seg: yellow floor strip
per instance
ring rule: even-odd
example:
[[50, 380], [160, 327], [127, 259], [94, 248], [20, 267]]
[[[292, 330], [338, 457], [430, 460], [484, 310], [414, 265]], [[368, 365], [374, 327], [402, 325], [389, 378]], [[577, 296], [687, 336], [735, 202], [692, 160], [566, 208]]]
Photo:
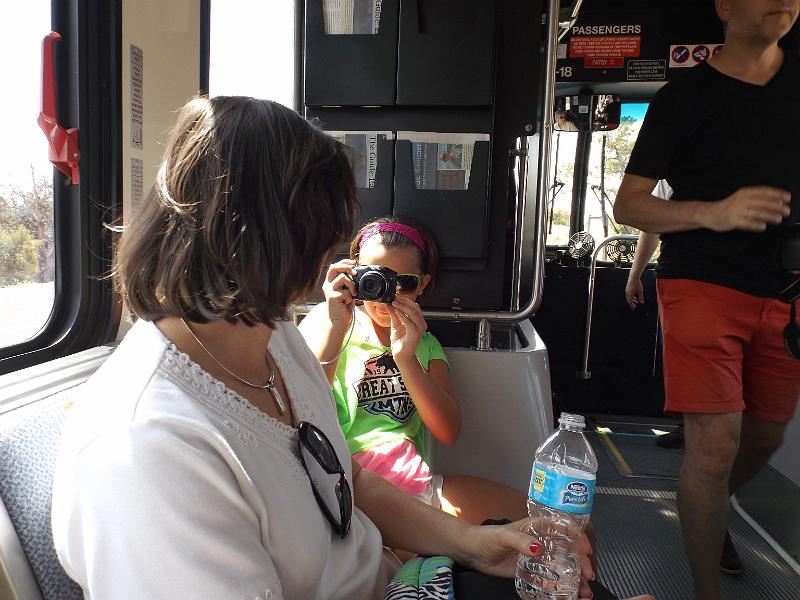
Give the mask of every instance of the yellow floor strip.
[[608, 435], [608, 429], [597, 426], [596, 430], [602, 440], [607, 446], [618, 461], [620, 466], [626, 475], [632, 475], [632, 470], [623, 457]]

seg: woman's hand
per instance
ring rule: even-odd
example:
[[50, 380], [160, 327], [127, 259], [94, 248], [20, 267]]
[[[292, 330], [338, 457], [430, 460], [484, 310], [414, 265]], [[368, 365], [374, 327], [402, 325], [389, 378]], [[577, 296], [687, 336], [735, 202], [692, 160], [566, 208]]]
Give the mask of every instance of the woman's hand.
[[323, 286], [323, 292], [327, 303], [329, 320], [335, 329], [343, 331], [350, 326], [354, 309], [354, 297], [356, 293], [356, 287], [352, 279], [353, 271], [356, 261], [349, 259], [345, 259], [329, 266]]
[[[490, 575], [505, 577], [513, 577], [516, 569], [516, 562], [519, 554], [533, 557], [543, 550], [537, 539], [528, 532], [532, 526], [535, 529], [548, 519], [533, 519], [526, 518], [507, 525], [497, 526], [473, 526], [467, 541], [468, 548], [466, 556], [458, 558], [470, 567]], [[563, 524], [558, 526], [563, 546], [580, 558], [583, 578], [593, 580], [594, 574], [588, 556], [591, 552], [591, 547], [587, 538], [579, 528]], [[591, 592], [586, 584], [582, 582], [579, 593], [580, 597], [591, 597]], [[552, 523], [547, 526], [552, 529]]]
[[427, 329], [427, 324], [423, 316], [421, 307], [415, 302], [398, 294], [394, 301], [388, 308], [391, 321], [390, 344], [393, 357], [398, 364], [405, 359], [413, 359], [416, 355], [416, 349], [422, 336]]
[[631, 310], [635, 310], [636, 308], [644, 303], [644, 298], [643, 285], [639, 277], [631, 278], [629, 276], [625, 290], [625, 299]]

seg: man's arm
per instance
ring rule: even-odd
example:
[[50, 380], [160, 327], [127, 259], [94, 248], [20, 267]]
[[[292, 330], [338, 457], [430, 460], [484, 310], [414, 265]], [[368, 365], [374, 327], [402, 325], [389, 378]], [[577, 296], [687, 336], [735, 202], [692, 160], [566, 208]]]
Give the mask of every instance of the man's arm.
[[755, 186], [741, 188], [729, 196], [717, 202], [693, 201], [665, 201], [651, 194], [658, 180], [626, 173], [616, 197], [614, 208], [614, 218], [618, 223], [631, 225], [649, 233], [677, 232], [703, 228], [719, 232], [731, 231], [736, 229], [755, 232], [763, 232], [769, 224], [777, 225], [789, 215], [791, 195], [787, 191], [767, 186]]
[[635, 310], [637, 306], [644, 303], [644, 296], [643, 285], [641, 279], [643, 273], [658, 245], [660, 238], [658, 234], [653, 234], [645, 232], [641, 232], [636, 248], [634, 260], [630, 270], [626, 284], [625, 293], [625, 299], [631, 309]]

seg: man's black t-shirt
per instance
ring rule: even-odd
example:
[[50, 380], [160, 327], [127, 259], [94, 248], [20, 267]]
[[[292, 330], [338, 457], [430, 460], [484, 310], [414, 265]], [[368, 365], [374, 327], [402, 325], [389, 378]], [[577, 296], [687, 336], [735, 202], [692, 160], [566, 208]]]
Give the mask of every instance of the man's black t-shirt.
[[792, 197], [792, 215], [780, 226], [769, 226], [765, 233], [737, 231], [718, 233], [704, 229], [662, 234], [662, 246], [657, 274], [665, 278], [685, 278], [718, 284], [759, 296], [774, 297], [787, 281], [787, 276], [777, 266], [777, 241], [791, 223], [800, 222], [800, 58], [787, 52], [780, 70], [765, 86], [754, 85], [723, 74], [707, 63], [701, 63], [680, 79], [668, 83], [656, 95], [650, 105], [625, 172], [653, 179], [666, 179], [674, 191], [672, 200], [719, 201], [745, 186], [767, 185], [791, 191]]

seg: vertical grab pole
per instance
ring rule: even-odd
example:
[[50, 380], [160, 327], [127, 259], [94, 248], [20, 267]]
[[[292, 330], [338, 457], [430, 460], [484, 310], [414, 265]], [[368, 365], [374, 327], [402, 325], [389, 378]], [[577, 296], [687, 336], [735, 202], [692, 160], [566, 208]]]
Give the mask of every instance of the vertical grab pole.
[[586, 380], [591, 378], [591, 372], [588, 368], [590, 339], [591, 335], [592, 313], [597, 261], [600, 251], [610, 242], [614, 240], [637, 240], [639, 235], [625, 234], [620, 234], [608, 238], [602, 241], [595, 249], [592, 257], [589, 280], [585, 330], [585, 337], [582, 361], [582, 370], [576, 373], [577, 378]]

